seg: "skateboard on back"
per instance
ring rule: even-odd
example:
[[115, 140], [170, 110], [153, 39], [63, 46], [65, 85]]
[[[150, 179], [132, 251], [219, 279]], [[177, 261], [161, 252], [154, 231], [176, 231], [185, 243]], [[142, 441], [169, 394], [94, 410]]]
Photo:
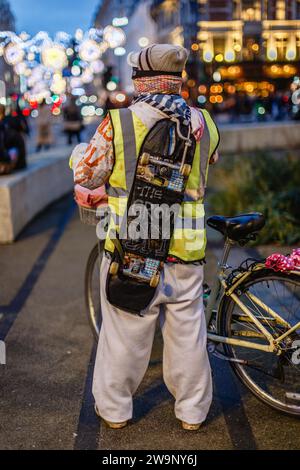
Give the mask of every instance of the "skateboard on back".
[[[154, 206], [158, 207], [163, 204], [170, 208], [175, 204], [180, 205], [183, 201], [186, 184], [192, 168], [195, 146], [195, 141], [187, 127], [185, 136], [179, 126], [179, 121], [175, 122], [169, 119], [164, 119], [156, 124], [149, 133], [143, 144], [137, 162], [136, 171], [127, 206], [127, 217], [124, 217], [121, 227], [120, 233], [129, 234], [130, 226], [135, 220], [131, 210], [138, 205], [142, 205], [145, 209], [145, 217], [141, 225], [148, 227], [148, 232], [134, 240], [128, 237], [112, 240], [115, 245], [115, 252], [110, 267], [108, 285], [117, 278], [126, 283], [126, 290], [132, 284], [143, 285], [144, 289], [150, 291], [153, 297], [156, 288], [159, 284], [161, 271], [168, 256], [169, 246], [174, 229], [176, 213], [170, 218], [170, 234], [166, 239], [161, 228], [163, 215], [156, 221], [155, 226], [151, 226], [151, 210]], [[116, 297], [117, 293], [112, 297]]]

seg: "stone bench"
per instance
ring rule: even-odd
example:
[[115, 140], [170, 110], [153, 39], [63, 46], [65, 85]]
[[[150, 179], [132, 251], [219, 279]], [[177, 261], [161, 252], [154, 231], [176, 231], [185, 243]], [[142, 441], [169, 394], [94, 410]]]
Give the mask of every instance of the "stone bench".
[[71, 151], [70, 147], [61, 146], [48, 151], [33, 155], [28, 158], [28, 168], [7, 176], [0, 176], [0, 243], [8, 243], [13, 242], [25, 226], [40, 212], [46, 207], [53, 202], [71, 191], [73, 187], [73, 177], [68, 165], [69, 156]]
[[220, 152], [229, 153], [237, 153], [268, 149], [285, 149], [300, 148], [300, 122], [288, 121], [287, 122], [283, 122], [231, 124], [221, 124], [219, 127], [221, 139]]

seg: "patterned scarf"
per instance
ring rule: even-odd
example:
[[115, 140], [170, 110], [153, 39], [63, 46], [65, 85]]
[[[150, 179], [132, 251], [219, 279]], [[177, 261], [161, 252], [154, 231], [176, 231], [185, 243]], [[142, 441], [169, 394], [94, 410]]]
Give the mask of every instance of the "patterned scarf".
[[161, 111], [168, 116], [178, 118], [182, 124], [188, 126], [191, 122], [191, 111], [184, 99], [179, 94], [183, 79], [165, 76], [158, 76], [156, 77], [148, 77], [152, 80], [145, 81], [145, 77], [141, 79], [135, 79], [134, 82], [135, 90], [139, 93], [133, 103], [144, 102], [153, 107]]
[[182, 85], [182, 78], [170, 75], [159, 75], [157, 76], [147, 76], [140, 78], [134, 78], [133, 82], [136, 94], [146, 93], [157, 94], [161, 93], [168, 94], [180, 94], [181, 89]]

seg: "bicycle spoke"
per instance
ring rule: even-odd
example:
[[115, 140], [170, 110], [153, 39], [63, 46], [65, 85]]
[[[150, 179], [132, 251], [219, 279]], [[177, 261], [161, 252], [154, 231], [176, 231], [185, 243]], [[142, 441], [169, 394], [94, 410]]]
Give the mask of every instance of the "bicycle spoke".
[[[261, 307], [256, 304], [251, 298], [249, 298], [250, 302], [251, 302], [255, 309], [254, 313], [258, 313], [258, 314], [257, 318], [260, 319], [264, 320], [267, 324], [273, 331], [273, 333], [276, 333], [276, 331], [270, 323], [267, 318], [268, 317], [265, 317], [263, 313], [260, 309]], [[270, 316], [272, 316], [271, 312], [270, 314], [270, 310], [271, 309], [267, 310], [267, 314]]]
[[[238, 346], [224, 345], [227, 354], [248, 362], [232, 364], [245, 384], [260, 398], [275, 407], [300, 416], [300, 402], [291, 399], [300, 393], [300, 365], [294, 363], [292, 358], [295, 350], [294, 339], [300, 339], [300, 328], [285, 337], [280, 344], [282, 351], [281, 355]], [[268, 277], [264, 276], [250, 278], [245, 282], [246, 288], [241, 287], [238, 291], [240, 300], [270, 334], [275, 338], [279, 337], [289, 330], [289, 325], [294, 326], [299, 323], [300, 299], [300, 277], [274, 273], [269, 273]], [[230, 305], [230, 312], [227, 316], [227, 334], [236, 338], [246, 336], [247, 332], [258, 335], [256, 337], [248, 336], [246, 341], [263, 344], [267, 344], [268, 340], [262, 336], [259, 328], [232, 299]], [[272, 315], [272, 310], [281, 317], [288, 325], [280, 322], [276, 317]], [[246, 293], [253, 294], [253, 298], [249, 297]]]

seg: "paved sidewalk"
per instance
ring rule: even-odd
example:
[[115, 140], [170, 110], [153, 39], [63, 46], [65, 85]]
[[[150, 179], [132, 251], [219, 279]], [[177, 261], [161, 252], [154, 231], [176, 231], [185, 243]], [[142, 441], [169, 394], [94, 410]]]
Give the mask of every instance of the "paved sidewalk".
[[[256, 449], [300, 449], [300, 421], [282, 415], [263, 405], [237, 382], [227, 364], [217, 359], [212, 360], [214, 379], [214, 401], [206, 424], [199, 433], [189, 433], [182, 430], [173, 413], [173, 400], [162, 382], [161, 371], [161, 359], [162, 341], [159, 332], [156, 337], [149, 369], [135, 399], [135, 413], [133, 423], [127, 428], [117, 432], [109, 430], [98, 421], [94, 414], [91, 387], [95, 346], [86, 320], [83, 299], [83, 272], [88, 255], [95, 242], [94, 228], [81, 225], [71, 195], [52, 206], [31, 223], [14, 245], [0, 247], [0, 339], [5, 339], [7, 346], [7, 366], [0, 366], [1, 385], [0, 400], [0, 449]], [[207, 279], [211, 279], [215, 264], [216, 240], [208, 251]]]

